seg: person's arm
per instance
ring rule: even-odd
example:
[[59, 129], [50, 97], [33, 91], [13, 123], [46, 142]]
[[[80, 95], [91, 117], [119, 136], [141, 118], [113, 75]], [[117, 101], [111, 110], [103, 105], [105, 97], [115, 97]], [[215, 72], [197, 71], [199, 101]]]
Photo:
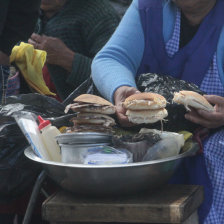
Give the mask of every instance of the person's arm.
[[9, 3], [7, 11], [7, 15], [5, 19], [4, 26], [0, 35], [0, 51], [4, 52], [5, 54], [10, 55], [12, 47], [19, 41], [24, 40], [22, 41], [26, 41], [29, 37], [33, 31], [39, 14], [40, 0], [10, 0]]
[[138, 1], [134, 0], [124, 16], [120, 24], [115, 32], [111, 38], [105, 46], [96, 56], [93, 61], [92, 66], [92, 72], [93, 80], [96, 86], [102, 95], [106, 98], [112, 102], [114, 101], [114, 93], [119, 87], [124, 86], [136, 87], [135, 81], [135, 77], [143, 55], [144, 47], [144, 36], [138, 10]]

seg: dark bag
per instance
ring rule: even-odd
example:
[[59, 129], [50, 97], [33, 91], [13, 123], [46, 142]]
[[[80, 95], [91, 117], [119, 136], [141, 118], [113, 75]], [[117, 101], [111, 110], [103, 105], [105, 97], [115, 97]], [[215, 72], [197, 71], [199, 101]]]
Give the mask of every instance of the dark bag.
[[64, 115], [64, 105], [52, 98], [37, 94], [26, 94], [24, 95], [12, 96], [7, 98], [5, 105], [0, 106], [0, 181], [0, 202], [8, 202], [23, 194], [32, 186], [41, 170], [41, 166], [25, 157], [24, 152], [25, 148], [29, 146], [27, 141], [13, 117], [14, 112], [24, 111], [31, 112], [36, 115], [40, 115], [44, 118], [48, 118], [51, 120], [52, 124], [58, 127], [65, 125], [66, 119], [70, 115]]

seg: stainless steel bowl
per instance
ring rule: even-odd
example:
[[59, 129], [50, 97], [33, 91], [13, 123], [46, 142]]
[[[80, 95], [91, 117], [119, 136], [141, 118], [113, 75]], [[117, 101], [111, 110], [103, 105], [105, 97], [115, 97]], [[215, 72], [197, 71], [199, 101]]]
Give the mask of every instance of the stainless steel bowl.
[[57, 182], [62, 188], [71, 192], [75, 193], [93, 195], [104, 195], [125, 194], [129, 194], [151, 189], [161, 186], [167, 182], [177, 168], [183, 158], [194, 155], [198, 149], [198, 144], [194, 143], [188, 151], [181, 154], [180, 155], [159, 160], [144, 162], [133, 163], [118, 165], [97, 165], [69, 164], [45, 161], [36, 156], [30, 147], [25, 150], [25, 155], [30, 159], [41, 164], [46, 171], [50, 178]]

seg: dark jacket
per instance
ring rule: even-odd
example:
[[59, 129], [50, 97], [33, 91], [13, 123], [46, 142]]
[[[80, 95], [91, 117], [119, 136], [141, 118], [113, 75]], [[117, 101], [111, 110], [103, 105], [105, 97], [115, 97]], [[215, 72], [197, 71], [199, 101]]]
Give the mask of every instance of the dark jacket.
[[60, 66], [48, 64], [48, 69], [52, 80], [61, 99], [63, 100], [77, 87], [90, 76], [92, 59], [95, 55], [106, 43], [116, 28], [120, 20], [118, 15], [108, 1], [109, 0], [69, 0], [63, 8], [58, 13], [48, 20], [43, 17], [40, 18], [36, 31], [39, 34], [43, 34], [61, 39], [75, 54], [72, 66], [72, 70], [70, 73]]

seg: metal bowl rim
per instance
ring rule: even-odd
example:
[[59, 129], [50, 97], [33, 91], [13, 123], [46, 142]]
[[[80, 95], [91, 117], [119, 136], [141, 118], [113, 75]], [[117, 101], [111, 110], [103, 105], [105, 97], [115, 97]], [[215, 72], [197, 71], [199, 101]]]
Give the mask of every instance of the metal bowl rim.
[[37, 156], [35, 154], [31, 148], [32, 147], [27, 147], [24, 151], [25, 156], [30, 159], [34, 161], [45, 165], [49, 165], [72, 168], [76, 168], [93, 169], [100, 169], [105, 168], [109, 169], [116, 168], [137, 167], [150, 165], [162, 163], [180, 159], [184, 158], [192, 154], [195, 150], [196, 149], [192, 148], [186, 152], [183, 153], [176, 156], [170, 157], [163, 159], [150, 161], [140, 162], [130, 163], [126, 164], [106, 165], [91, 165], [77, 164], [73, 164], [57, 162], [47, 161], [43, 160]]

